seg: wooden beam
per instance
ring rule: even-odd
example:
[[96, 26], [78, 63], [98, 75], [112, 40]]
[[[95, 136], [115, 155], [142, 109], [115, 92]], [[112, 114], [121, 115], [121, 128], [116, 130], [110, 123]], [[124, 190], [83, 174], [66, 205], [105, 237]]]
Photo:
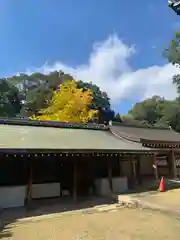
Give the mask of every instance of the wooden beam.
[[123, 176], [124, 172], [123, 174], [123, 170], [121, 158], [119, 158], [119, 175], [120, 177]]
[[26, 162], [27, 164], [27, 190], [26, 192], [25, 201], [24, 201], [26, 206], [28, 207], [29, 203], [31, 202], [32, 196], [32, 191], [33, 175], [32, 160], [30, 157], [28, 157]]
[[112, 177], [112, 166], [111, 159], [108, 159], [108, 177], [110, 190], [113, 191]]
[[171, 151], [168, 155], [167, 153], [167, 163], [169, 176], [171, 176], [172, 163], [171, 158]]
[[130, 169], [131, 173], [130, 180], [130, 184], [131, 188], [135, 187], [137, 183], [137, 163], [136, 158], [135, 160], [132, 156], [130, 160], [129, 158]]
[[73, 163], [73, 200], [76, 201], [77, 199], [77, 164], [76, 159]]
[[141, 156], [138, 155], [137, 158], [136, 162], [137, 161], [136, 167], [137, 177], [138, 185], [141, 185], [142, 183], [141, 175], [140, 170], [140, 164]]
[[177, 179], [177, 173], [176, 162], [174, 152], [172, 149], [171, 153], [172, 167], [172, 175], [174, 179]]
[[137, 161], [133, 160], [132, 162], [133, 174], [134, 181], [136, 182], [137, 178], [137, 173], [136, 169], [137, 171], [136, 167]]

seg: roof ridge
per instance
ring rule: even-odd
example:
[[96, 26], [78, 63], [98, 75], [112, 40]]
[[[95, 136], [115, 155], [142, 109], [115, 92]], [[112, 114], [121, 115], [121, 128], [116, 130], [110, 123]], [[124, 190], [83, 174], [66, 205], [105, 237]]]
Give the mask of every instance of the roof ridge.
[[121, 126], [128, 127], [143, 128], [149, 129], [164, 130], [170, 130], [175, 131], [173, 130], [169, 127], [163, 127], [150, 125], [146, 124], [148, 125], [140, 123], [138, 124], [125, 122], [119, 123], [121, 122], [114, 122], [113, 120], [112, 125], [113, 127], [113, 125], [116, 126]]
[[126, 136], [115, 133], [112, 129], [113, 128], [109, 128], [110, 131], [113, 136], [119, 139], [124, 139], [122, 140], [128, 141], [132, 143], [140, 143], [141, 145], [141, 141], [139, 140], [136, 139], [138, 138], [133, 138]]
[[23, 118], [0, 118], [0, 125], [4, 124], [5, 125], [13, 125], [28, 126], [43, 127], [62, 128], [80, 129], [93, 130], [109, 130], [109, 126], [107, 126], [103, 124], [85, 123], [75, 123], [65, 122], [49, 121], [31, 120]]

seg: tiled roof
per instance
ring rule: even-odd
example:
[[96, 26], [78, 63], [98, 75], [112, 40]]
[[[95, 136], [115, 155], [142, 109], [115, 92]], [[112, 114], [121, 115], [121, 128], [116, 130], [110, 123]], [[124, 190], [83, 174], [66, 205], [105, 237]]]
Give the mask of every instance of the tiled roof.
[[14, 122], [0, 121], [0, 148], [2, 149], [6, 148], [17, 149], [70, 149], [85, 149], [98, 150], [102, 149], [111, 150], [146, 151], [151, 149], [143, 147], [141, 143], [136, 143], [123, 139], [119, 138], [112, 134], [108, 127], [96, 125], [87, 125], [69, 124], [61, 123], [59, 126], [58, 123], [47, 122], [30, 122], [26, 120], [24, 122], [23, 120], [19, 121], [15, 120]]
[[150, 127], [152, 128], [140, 126], [132, 126], [126, 125], [122, 123], [116, 123], [111, 126], [111, 131], [115, 134], [125, 139], [136, 142], [141, 142], [141, 140], [157, 141], [162, 142], [180, 142], [180, 134], [170, 129], [164, 128], [157, 128]]

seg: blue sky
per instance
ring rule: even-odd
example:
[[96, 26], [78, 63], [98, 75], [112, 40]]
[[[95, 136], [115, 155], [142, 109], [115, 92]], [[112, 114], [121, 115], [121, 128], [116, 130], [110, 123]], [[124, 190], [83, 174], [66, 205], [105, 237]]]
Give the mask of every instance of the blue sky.
[[[166, 63], [162, 56], [162, 51], [167, 45], [173, 33], [180, 25], [180, 19], [167, 6], [167, 0], [153, 0], [149, 1], [137, 0], [93, 0], [89, 1], [79, 0], [28, 0], [0, 0], [0, 30], [1, 34], [0, 41], [0, 76], [7, 76], [19, 72], [56, 69], [60, 67], [64, 70], [73, 73], [79, 78], [99, 84], [102, 89], [107, 91], [112, 99], [112, 103], [116, 110], [124, 113], [137, 101], [155, 94], [160, 94], [170, 99], [176, 96], [175, 90], [171, 83], [172, 74], [177, 71]], [[108, 49], [105, 62], [104, 57], [97, 54], [104, 52], [104, 48]], [[98, 42], [100, 46], [94, 49], [93, 45]], [[112, 65], [109, 59], [114, 59]], [[99, 62], [93, 65], [92, 61]], [[130, 49], [133, 44], [134, 50]], [[108, 44], [108, 39], [112, 39]], [[114, 52], [118, 52], [117, 56]], [[85, 68], [82, 73], [82, 68]]]

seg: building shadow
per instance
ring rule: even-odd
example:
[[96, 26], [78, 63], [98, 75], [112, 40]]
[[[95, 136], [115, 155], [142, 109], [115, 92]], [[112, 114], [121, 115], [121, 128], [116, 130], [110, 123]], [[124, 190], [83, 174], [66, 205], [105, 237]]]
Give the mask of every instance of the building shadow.
[[83, 213], [89, 213], [93, 208], [93, 207], [106, 205], [110, 204], [115, 203], [115, 199], [114, 201], [112, 197], [94, 197], [84, 198], [82, 197], [77, 199], [77, 201], [73, 201], [72, 198], [65, 197], [63, 198], [47, 199], [33, 200], [25, 207], [27, 208], [24, 207], [5, 209], [1, 212], [0, 216], [1, 222], [0, 239], [7, 238], [12, 236], [11, 225], [12, 224], [16, 223], [21, 222], [22, 219], [26, 221], [30, 221], [30, 219], [29, 218], [55, 214], [58, 213], [70, 212], [80, 210], [84, 210]]

